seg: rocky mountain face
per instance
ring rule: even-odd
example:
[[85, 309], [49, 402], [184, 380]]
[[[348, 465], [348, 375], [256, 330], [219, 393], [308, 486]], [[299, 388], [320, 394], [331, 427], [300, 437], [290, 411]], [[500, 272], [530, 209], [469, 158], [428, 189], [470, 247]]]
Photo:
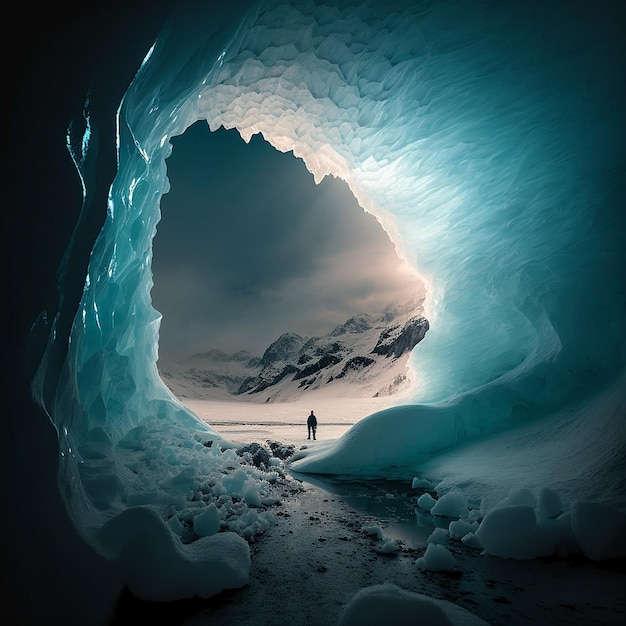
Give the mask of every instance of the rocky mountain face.
[[406, 367], [410, 352], [425, 336], [430, 324], [422, 314], [421, 303], [410, 302], [402, 306], [390, 305], [378, 318], [365, 314], [355, 315], [323, 337], [303, 337], [294, 333], [284, 333], [269, 346], [260, 358], [243, 351], [230, 355], [216, 349], [195, 355], [181, 364], [159, 363], [159, 371], [164, 381], [178, 397], [217, 399], [233, 398], [265, 402], [294, 400], [307, 390], [324, 389], [331, 395], [358, 397], [392, 395], [401, 391], [410, 384], [406, 376]]

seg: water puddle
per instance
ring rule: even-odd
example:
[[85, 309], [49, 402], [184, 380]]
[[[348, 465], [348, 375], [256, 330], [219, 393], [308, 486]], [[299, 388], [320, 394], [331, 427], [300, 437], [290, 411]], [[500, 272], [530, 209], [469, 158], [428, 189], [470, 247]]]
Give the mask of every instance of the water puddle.
[[437, 517], [418, 515], [417, 499], [421, 493], [413, 489], [410, 483], [387, 480], [347, 480], [299, 474], [291, 471], [292, 476], [303, 483], [305, 488], [319, 491], [322, 509], [324, 498], [339, 500], [364, 517], [372, 519], [372, 523], [380, 526], [386, 536], [400, 541], [408, 547], [414, 549], [426, 547], [427, 539], [437, 525], [446, 525], [450, 520], [442, 520], [438, 523]]

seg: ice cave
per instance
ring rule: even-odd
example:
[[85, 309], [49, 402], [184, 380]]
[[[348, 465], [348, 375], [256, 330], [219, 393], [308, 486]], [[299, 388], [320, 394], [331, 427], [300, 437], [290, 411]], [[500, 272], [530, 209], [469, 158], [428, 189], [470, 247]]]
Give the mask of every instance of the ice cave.
[[[7, 561], [19, 564], [22, 553], [41, 554], [35, 581], [31, 565], [12, 565], [5, 588], [47, 586], [45, 607], [29, 605], [30, 620], [39, 624], [43, 613], [68, 623], [101, 623], [125, 584], [141, 597], [172, 599], [237, 587], [249, 556], [243, 538], [265, 522], [262, 515], [240, 515], [230, 532], [209, 534], [197, 543], [181, 545], [171, 513], [190, 506], [184, 494], [209, 476], [226, 474], [234, 453], [167, 390], [156, 372], [160, 315], [151, 305], [151, 255], [161, 196], [169, 190], [165, 163], [173, 138], [201, 119], [212, 129], [237, 129], [245, 141], [258, 132], [276, 149], [302, 159], [317, 181], [332, 175], [345, 181], [362, 207], [377, 217], [403, 257], [427, 281], [430, 333], [411, 358], [417, 381], [409, 403], [366, 417], [337, 442], [293, 463], [299, 472], [338, 475], [412, 476], [427, 468], [450, 486], [466, 485], [471, 497], [492, 496], [525, 478], [558, 489], [565, 500], [592, 497], [617, 508], [626, 506], [625, 362], [626, 250], [623, 245], [624, 101], [623, 9], [617, 3], [463, 2], [266, 0], [236, 3], [147, 3], [125, 16], [113, 12], [59, 16], [56, 30], [41, 34], [43, 53], [16, 84], [21, 100], [13, 122], [14, 154], [6, 168], [20, 220], [14, 308], [16, 377], [8, 437], [16, 443], [3, 461], [15, 476], [5, 501], [3, 535], [28, 545], [6, 548]], [[264, 478], [252, 470], [223, 478], [222, 493], [235, 489], [262, 500]], [[172, 572], [148, 578], [135, 563], [158, 549], [172, 554]], [[472, 461], [472, 451], [494, 437], [504, 442], [487, 465]], [[46, 120], [39, 113], [43, 83], [51, 100]], [[26, 605], [33, 590], [14, 593]], [[96, 582], [84, 589], [83, 575]], [[58, 562], [70, 565], [58, 575]]]

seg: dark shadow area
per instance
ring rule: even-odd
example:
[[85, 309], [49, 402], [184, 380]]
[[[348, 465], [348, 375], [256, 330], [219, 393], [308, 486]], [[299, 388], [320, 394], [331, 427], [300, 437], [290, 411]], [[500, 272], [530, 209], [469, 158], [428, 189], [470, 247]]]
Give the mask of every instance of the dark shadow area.
[[171, 626], [182, 625], [191, 617], [199, 614], [204, 611], [217, 610], [236, 600], [237, 595], [241, 590], [225, 591], [207, 599], [197, 597], [167, 602], [149, 601], [136, 598], [128, 589], [124, 589], [118, 600], [113, 618], [109, 626], [135, 626], [140, 623], [153, 624], [165, 623]]

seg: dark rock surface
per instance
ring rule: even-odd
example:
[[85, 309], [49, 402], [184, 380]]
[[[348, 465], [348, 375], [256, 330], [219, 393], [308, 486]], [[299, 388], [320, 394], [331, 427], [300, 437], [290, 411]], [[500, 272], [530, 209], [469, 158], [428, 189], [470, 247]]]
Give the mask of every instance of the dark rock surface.
[[372, 353], [397, 358], [412, 350], [424, 337], [429, 328], [429, 324], [427, 319], [421, 316], [412, 319], [403, 324], [390, 327], [381, 333], [379, 340]]

